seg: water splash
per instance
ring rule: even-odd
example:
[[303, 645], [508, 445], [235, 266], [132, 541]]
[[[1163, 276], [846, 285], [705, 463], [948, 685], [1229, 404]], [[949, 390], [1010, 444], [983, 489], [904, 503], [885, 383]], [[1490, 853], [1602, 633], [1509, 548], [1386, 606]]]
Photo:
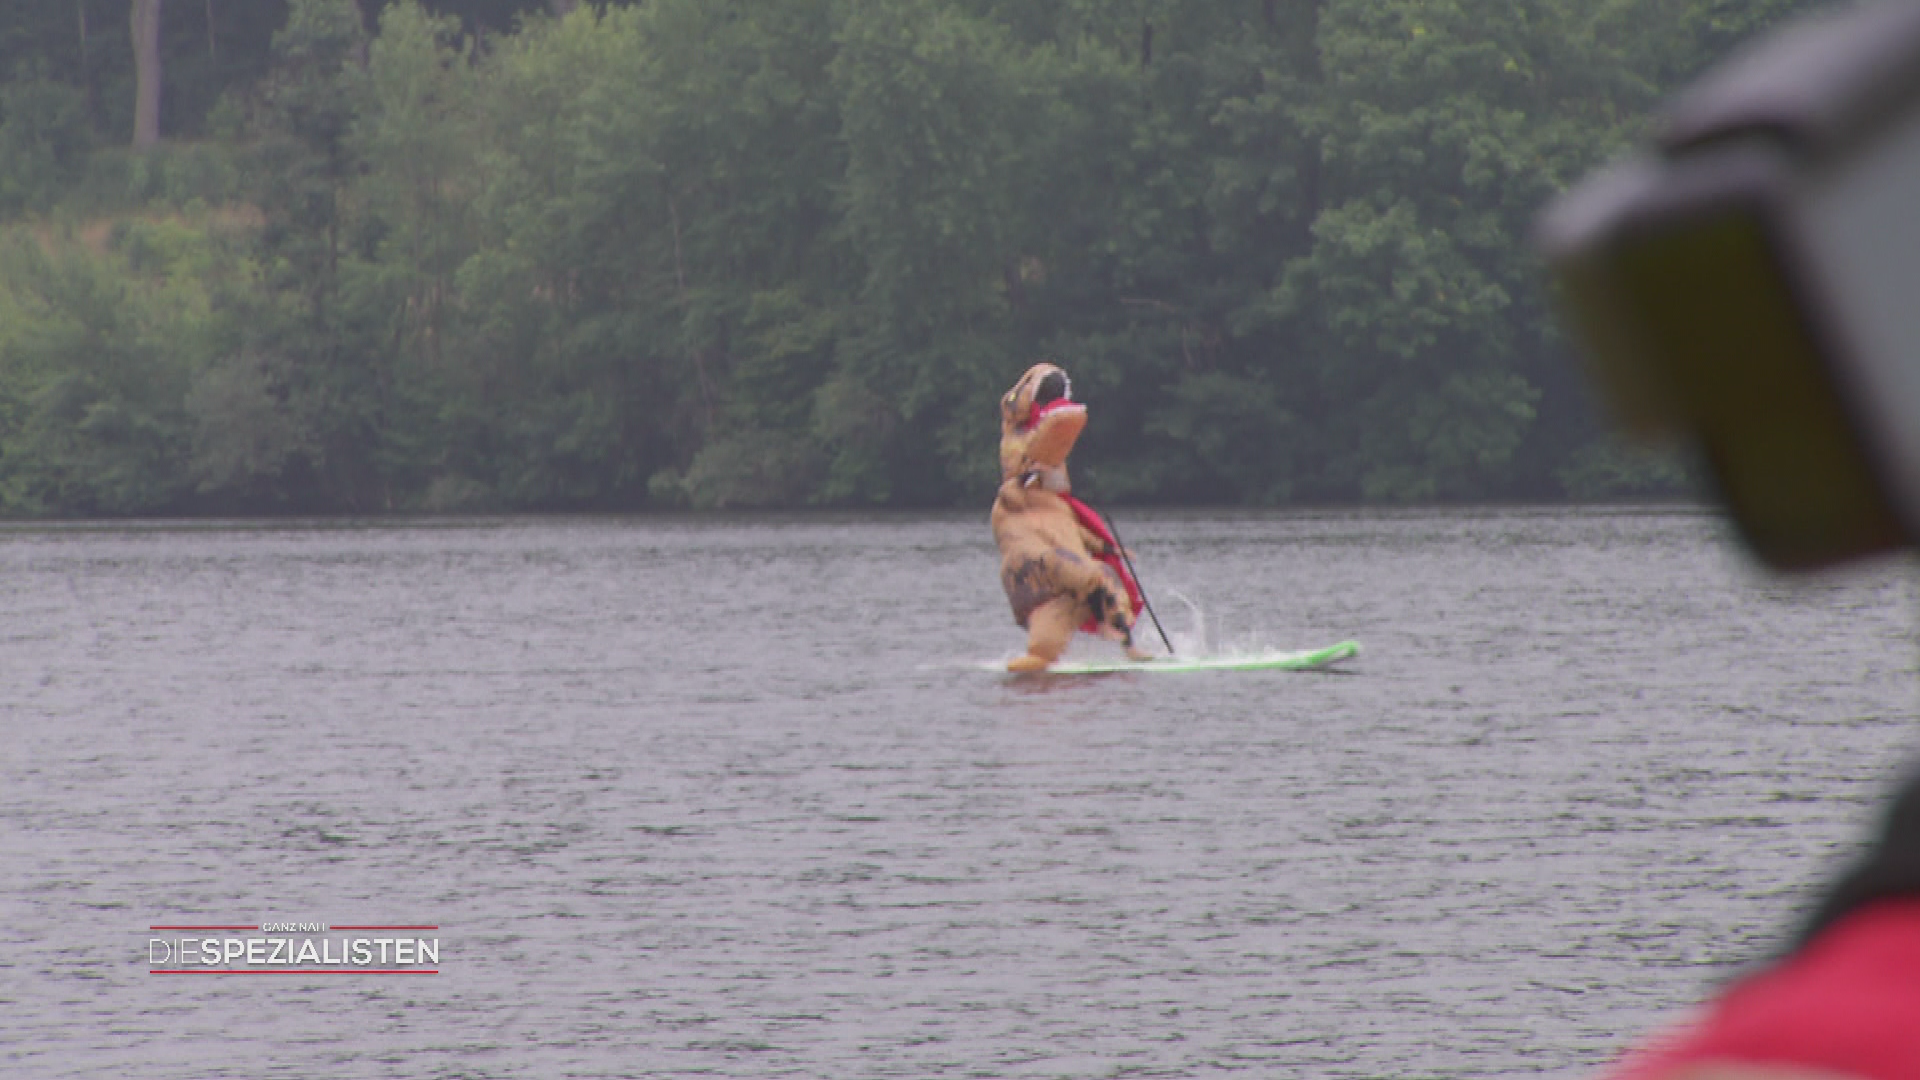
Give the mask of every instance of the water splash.
[[1203, 657], [1209, 655], [1211, 647], [1205, 611], [1200, 605], [1181, 592], [1169, 588], [1164, 591], [1186, 607], [1190, 621], [1190, 628], [1186, 631], [1169, 631], [1169, 637], [1173, 641], [1176, 654], [1185, 657]]
[[[1190, 660], [1246, 660], [1269, 659], [1290, 653], [1294, 649], [1274, 640], [1270, 631], [1256, 628], [1229, 633], [1227, 628], [1212, 625], [1207, 612], [1200, 604], [1178, 590], [1165, 588], [1164, 593], [1186, 607], [1189, 626], [1186, 630], [1168, 629], [1178, 658]], [[1136, 629], [1136, 640], [1142, 639]]]

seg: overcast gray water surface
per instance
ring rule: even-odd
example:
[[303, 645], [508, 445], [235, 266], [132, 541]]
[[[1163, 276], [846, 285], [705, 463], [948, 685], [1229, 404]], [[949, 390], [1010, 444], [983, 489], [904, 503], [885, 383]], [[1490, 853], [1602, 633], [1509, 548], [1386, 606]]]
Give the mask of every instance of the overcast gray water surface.
[[[980, 668], [1017, 650], [983, 514], [6, 528], [0, 536], [0, 1064], [9, 1077], [659, 1077], [1584, 1076], [1622, 1045], [1765, 953], [1859, 836], [1915, 741], [1914, 585], [1903, 564], [1788, 587], [1754, 575], [1711, 517], [1681, 511], [1127, 515], [1120, 522], [1165, 620], [1190, 645], [1199, 611], [1213, 647], [1313, 647], [1353, 636], [1366, 652], [1342, 673], [1157, 674], [1018, 681]], [[440, 975], [183, 979], [149, 975], [150, 925], [272, 921], [437, 925]]]

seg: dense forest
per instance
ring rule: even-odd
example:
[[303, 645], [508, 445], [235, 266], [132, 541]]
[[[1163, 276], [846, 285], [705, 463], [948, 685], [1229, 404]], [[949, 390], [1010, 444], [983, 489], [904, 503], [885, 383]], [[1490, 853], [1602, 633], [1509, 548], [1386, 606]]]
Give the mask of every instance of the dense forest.
[[1657, 98], [1805, 0], [646, 0], [631, 4], [528, 0], [8, 0], [0, 17], [0, 514], [15, 516], [672, 507], [982, 505], [995, 479], [995, 398], [1035, 358], [1068, 367], [1094, 418], [1076, 458], [1076, 479], [1094, 498], [1139, 503], [1276, 504], [1585, 498], [1666, 492], [1685, 479], [1671, 461], [1628, 456], [1608, 439], [1554, 323], [1525, 239], [1533, 211], [1581, 173], [1640, 137]]

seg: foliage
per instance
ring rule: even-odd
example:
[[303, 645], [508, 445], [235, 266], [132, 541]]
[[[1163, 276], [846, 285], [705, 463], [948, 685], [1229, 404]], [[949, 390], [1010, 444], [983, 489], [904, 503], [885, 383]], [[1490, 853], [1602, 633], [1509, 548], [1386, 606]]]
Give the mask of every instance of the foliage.
[[1683, 467], [1627, 455], [1601, 434], [1523, 241], [1538, 206], [1640, 133], [1657, 98], [1805, 0], [785, 0], [675, 0], [569, 6], [532, 0], [229, 0], [166, 7], [166, 146], [130, 154], [131, 64], [122, 3], [20, 0], [0, 22], [0, 514], [85, 514], [579, 507], [977, 504], [995, 481], [995, 398], [1036, 357], [1063, 362], [1095, 416], [1076, 461], [1076, 481], [1097, 499], [1244, 504], [1657, 496], [1686, 489]]
[[91, 138], [84, 119], [84, 100], [79, 91], [48, 78], [44, 63], [26, 65], [14, 79], [0, 85], [0, 213], [42, 209], [52, 203], [81, 170]]

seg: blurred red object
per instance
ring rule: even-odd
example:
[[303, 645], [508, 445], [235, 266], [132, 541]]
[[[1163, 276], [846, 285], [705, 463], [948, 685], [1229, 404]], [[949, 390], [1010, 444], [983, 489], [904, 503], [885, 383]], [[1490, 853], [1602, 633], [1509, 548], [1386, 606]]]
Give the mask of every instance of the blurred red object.
[[1854, 1077], [1863, 1080], [1920, 1080], [1920, 898], [1874, 901], [1838, 919], [1781, 962], [1734, 985], [1694, 1020], [1630, 1053], [1608, 1075], [1608, 1080], [1705, 1080], [1712, 1078]]

